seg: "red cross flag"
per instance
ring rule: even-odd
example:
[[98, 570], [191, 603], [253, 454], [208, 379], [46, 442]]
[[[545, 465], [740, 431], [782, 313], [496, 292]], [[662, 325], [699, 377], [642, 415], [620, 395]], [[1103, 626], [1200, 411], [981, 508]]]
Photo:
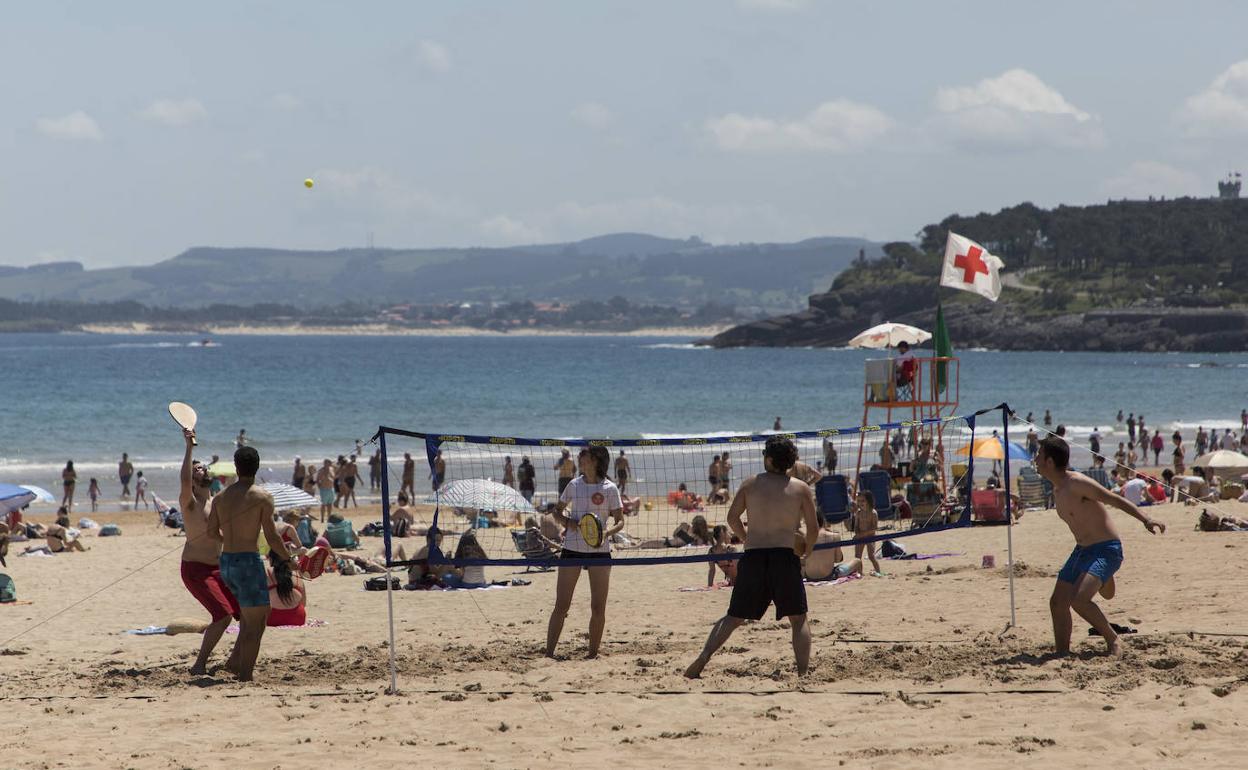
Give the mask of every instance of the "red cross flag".
[[981, 246], [968, 238], [949, 231], [940, 285], [976, 293], [995, 302], [999, 297], [1001, 290], [1000, 269], [1005, 265], [999, 258], [991, 254]]

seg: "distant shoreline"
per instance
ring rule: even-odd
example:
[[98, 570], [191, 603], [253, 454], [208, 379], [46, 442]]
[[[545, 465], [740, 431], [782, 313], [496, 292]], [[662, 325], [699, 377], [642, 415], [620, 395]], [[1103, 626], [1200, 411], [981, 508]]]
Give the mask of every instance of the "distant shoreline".
[[220, 335], [291, 336], [310, 335], [372, 336], [480, 337], [547, 337], [610, 336], [703, 338], [713, 336], [727, 329], [729, 325], [675, 327], [650, 327], [619, 331], [595, 330], [522, 328], [508, 331], [499, 331], [462, 326], [419, 328], [403, 327], [384, 324], [356, 324], [344, 326], [288, 325], [255, 325], [241, 326], [205, 325], [193, 331], [170, 331], [155, 329], [145, 323], [123, 324], [82, 324], [78, 330], [83, 333], [102, 334], [215, 336]]

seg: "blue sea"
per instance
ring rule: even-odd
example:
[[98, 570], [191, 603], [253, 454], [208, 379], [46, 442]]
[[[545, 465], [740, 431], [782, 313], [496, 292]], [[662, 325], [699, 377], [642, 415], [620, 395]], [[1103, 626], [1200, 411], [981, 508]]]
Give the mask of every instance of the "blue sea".
[[[171, 400], [187, 401], [199, 411], [202, 452], [229, 457], [237, 431], [245, 428], [266, 466], [285, 468], [296, 454], [313, 459], [347, 453], [382, 425], [429, 432], [547, 437], [650, 437], [764, 431], [780, 416], [787, 431], [861, 425], [864, 360], [880, 353], [845, 349], [704, 349], [678, 337], [590, 336], [217, 336], [209, 346], [188, 335], [0, 334], [0, 365], [5, 383], [0, 400], [0, 480], [57, 488], [64, 461], [73, 458], [82, 478], [97, 474], [111, 479], [121, 452], [128, 452], [138, 468], [169, 471], [179, 459], [183, 440], [165, 410]], [[1078, 438], [1095, 427], [1112, 432], [1116, 411], [1143, 413], [1149, 425], [1194, 435], [1197, 426], [1239, 428], [1239, 411], [1247, 404], [1248, 355], [960, 351], [961, 413], [1008, 402], [1020, 415], [1048, 410]]]

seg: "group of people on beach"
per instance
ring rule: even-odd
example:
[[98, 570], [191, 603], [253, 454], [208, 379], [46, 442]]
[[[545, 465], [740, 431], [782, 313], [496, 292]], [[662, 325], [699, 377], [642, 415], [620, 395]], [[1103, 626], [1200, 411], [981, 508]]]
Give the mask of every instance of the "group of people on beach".
[[[136, 478], [133, 463], [129, 460], [128, 453], [124, 453], [118, 465], [118, 478], [121, 484], [120, 500], [124, 503], [131, 503], [130, 481], [135, 478], [135, 488], [133, 494], [133, 505], [137, 509], [140, 504], [147, 508], [150, 502], [147, 496], [149, 485], [142, 471], [138, 471]], [[62, 497], [59, 505], [67, 511], [73, 511], [78, 480], [78, 475], [72, 459], [67, 461], [61, 473]], [[88, 486], [88, 494], [92, 512], [96, 512], [103, 493], [98, 479], [90, 476]]]

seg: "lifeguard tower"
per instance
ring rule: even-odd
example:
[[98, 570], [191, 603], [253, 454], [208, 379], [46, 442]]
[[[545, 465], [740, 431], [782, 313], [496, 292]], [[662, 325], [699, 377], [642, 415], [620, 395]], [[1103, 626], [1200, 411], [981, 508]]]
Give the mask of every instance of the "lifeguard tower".
[[[903, 492], [911, 507], [915, 525], [921, 525], [946, 512], [944, 503], [952, 471], [954, 484], [960, 481], [958, 471], [965, 475], [965, 467], [949, 466], [945, 452], [944, 423], [924, 424], [923, 420], [944, 418], [954, 414], [959, 402], [960, 371], [957, 357], [917, 356], [906, 355], [902, 357], [874, 358], [865, 361], [863, 426], [902, 423], [906, 445], [912, 448], [909, 460], [901, 461], [894, 455], [887, 464], [882, 457], [864, 459], [868, 432], [860, 433], [857, 469], [861, 476], [863, 468], [884, 465], [891, 479], [891, 490]], [[884, 446], [891, 446], [895, 428], [883, 431]]]

